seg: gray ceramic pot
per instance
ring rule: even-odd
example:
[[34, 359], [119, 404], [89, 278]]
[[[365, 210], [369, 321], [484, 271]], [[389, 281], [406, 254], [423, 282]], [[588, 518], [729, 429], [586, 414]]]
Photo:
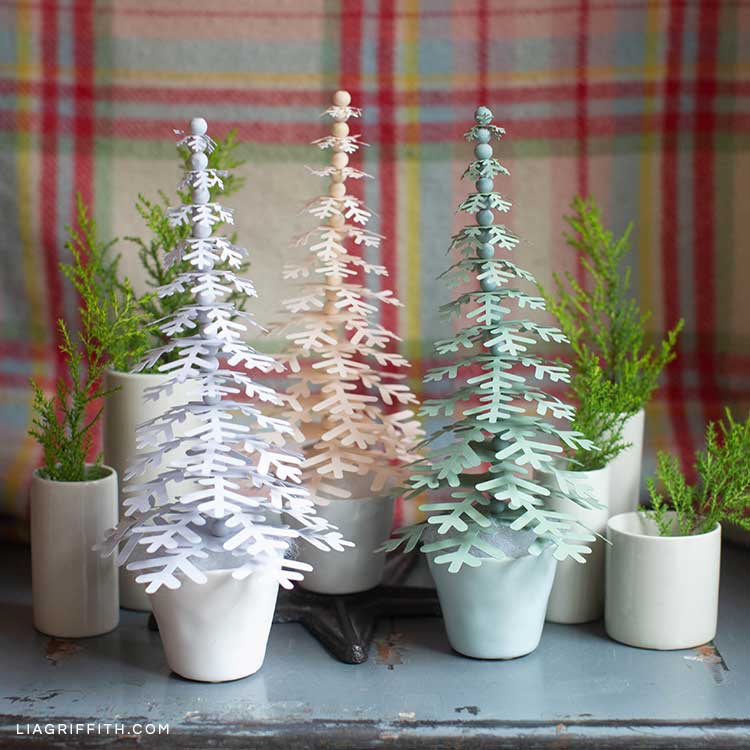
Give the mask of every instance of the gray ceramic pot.
[[448, 565], [435, 565], [432, 554], [428, 556], [430, 569], [437, 588], [448, 638], [452, 647], [461, 654], [475, 658], [488, 659], [511, 659], [525, 655], [535, 650], [540, 641], [549, 597], [555, 574], [557, 563], [550, 546], [538, 556], [527, 555], [499, 560], [488, 558], [475, 568], [464, 565], [457, 574], [448, 572]]

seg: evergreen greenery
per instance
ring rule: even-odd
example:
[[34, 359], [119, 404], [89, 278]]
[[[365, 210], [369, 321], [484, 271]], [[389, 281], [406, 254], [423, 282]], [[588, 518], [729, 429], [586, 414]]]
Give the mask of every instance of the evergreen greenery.
[[[750, 418], [744, 422], [737, 422], [727, 408], [725, 420], [707, 424], [705, 439], [705, 450], [697, 452], [694, 466], [698, 481], [690, 484], [681, 470], [678, 458], [665, 452], [658, 452], [656, 476], [660, 483], [659, 489], [654, 478], [649, 478], [647, 482], [653, 508], [644, 512], [656, 522], [660, 535], [693, 535], [711, 531], [718, 522], [730, 522], [750, 531]], [[676, 519], [675, 525], [669, 512], [674, 511]]]
[[[630, 250], [631, 223], [619, 240], [603, 227], [599, 209], [592, 199], [587, 200], [577, 197], [572, 203], [573, 215], [565, 217], [572, 233], [566, 235], [567, 245], [574, 250], [589, 280], [584, 289], [572, 273], [554, 275], [555, 295], [540, 287], [548, 307], [557, 319], [574, 352], [573, 370], [577, 370], [593, 354], [598, 360], [606, 380], [613, 384], [611, 411], [634, 415], [644, 406], [657, 386], [662, 369], [675, 357], [676, 339], [683, 326], [683, 319], [678, 322], [657, 347], [646, 344], [646, 325], [651, 316], [649, 312], [644, 313], [630, 294], [631, 270], [629, 266], [621, 267]], [[587, 435], [591, 440], [602, 436]]]
[[[464, 565], [479, 566], [485, 557], [505, 558], [500, 537], [508, 532], [529, 531], [543, 543], [552, 542], [557, 559], [573, 558], [581, 562], [595, 537], [553, 506], [555, 500], [571, 500], [585, 507], [594, 507], [586, 488], [561, 469], [571, 467], [564, 451], [595, 450], [584, 436], [564, 424], [575, 419], [575, 409], [546, 390], [546, 384], [569, 382], [569, 368], [536, 355], [531, 348], [542, 342], [565, 343], [563, 332], [527, 318], [527, 311], [545, 311], [544, 299], [522, 290], [523, 282], [536, 283], [533, 276], [510, 260], [520, 241], [495, 215], [510, 211], [511, 201], [494, 189], [493, 178], [509, 173], [492, 155], [491, 138], [501, 139], [505, 131], [491, 123], [493, 113], [481, 106], [475, 114], [477, 124], [466, 133], [466, 140], [475, 142], [475, 158], [463, 174], [475, 181], [475, 189], [458, 208], [476, 220], [456, 233], [451, 244], [460, 259], [443, 275], [451, 286], [472, 285], [443, 308], [448, 327], [455, 318], [463, 327], [450, 337], [435, 344], [439, 356], [461, 352], [460, 359], [429, 371], [424, 382], [445, 382], [450, 395], [424, 402], [420, 415], [441, 418], [447, 422], [425, 440], [426, 458], [416, 462], [406, 497], [417, 496], [426, 490], [437, 493], [436, 501], [419, 507], [428, 514], [427, 522], [399, 529], [385, 547], [393, 550], [403, 543], [407, 551], [421, 543], [423, 553], [436, 553], [434, 563], [447, 564], [453, 573]], [[533, 543], [529, 551], [539, 553], [541, 544]]]
[[628, 417], [624, 404], [620, 402], [623, 394], [616, 384], [607, 379], [595, 355], [590, 352], [585, 351], [575, 363], [570, 385], [570, 392], [573, 399], [578, 404], [572, 425], [574, 430], [584, 435], [596, 448], [592, 450], [584, 447], [569, 452], [575, 463], [573, 468], [582, 471], [590, 471], [602, 469], [622, 451], [630, 445], [621, 438], [624, 424]]
[[80, 297], [80, 326], [77, 336], [72, 336], [64, 320], [57, 320], [61, 342], [59, 347], [65, 362], [66, 372], [58, 378], [53, 395], [48, 396], [36, 381], [31, 381], [34, 394], [32, 424], [28, 433], [39, 442], [43, 450], [43, 465], [40, 473], [46, 479], [68, 482], [82, 481], [101, 476], [100, 458], [96, 458], [94, 468], [87, 468], [86, 463], [92, 444], [92, 430], [101, 413], [100, 399], [104, 394], [101, 380], [104, 369], [116, 361], [126, 358], [129, 346], [139, 346], [144, 335], [132, 292], [126, 283], [119, 291], [114, 284], [117, 260], [107, 260], [108, 246], [97, 239], [95, 223], [78, 197], [77, 228], [68, 228], [70, 239], [66, 245], [73, 257], [72, 263], [61, 264], [61, 270], [73, 283]]

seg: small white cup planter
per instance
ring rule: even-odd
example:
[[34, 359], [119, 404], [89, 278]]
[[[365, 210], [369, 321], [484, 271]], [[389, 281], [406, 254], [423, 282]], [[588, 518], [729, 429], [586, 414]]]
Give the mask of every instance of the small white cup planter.
[[188, 679], [205, 682], [222, 682], [240, 679], [256, 673], [263, 664], [278, 593], [278, 581], [272, 574], [258, 570], [242, 580], [233, 579], [231, 570], [206, 571], [207, 582], [200, 584], [184, 579], [178, 589], [170, 589], [163, 586], [155, 593], [149, 595], [169, 667], [177, 674]]
[[[604, 613], [605, 543], [603, 539], [598, 538], [590, 544], [592, 552], [587, 555], [585, 564], [568, 558], [558, 564], [545, 618], [550, 622], [566, 624], [584, 623], [599, 619]], [[569, 514], [578, 520], [589, 530], [605, 536], [609, 514], [610, 470], [608, 466], [602, 469], [586, 472], [571, 472], [589, 486], [592, 498], [604, 507], [600, 509], [586, 509], [570, 500], [550, 500], [550, 508]]]
[[[170, 379], [172, 375], [160, 374], [131, 373], [106, 370], [104, 384], [105, 390], [116, 389], [104, 398], [103, 421], [103, 454], [104, 462], [115, 469], [120, 480], [120, 516], [123, 516], [123, 489], [125, 473], [136, 457], [136, 429], [137, 425], [162, 413], [171, 407], [188, 401], [195, 390], [194, 383], [186, 382], [175, 385], [171, 395], [154, 401], [147, 401], [144, 394], [148, 388], [160, 385]], [[151, 605], [143, 586], [135, 583], [135, 576], [123, 566], [120, 570], [120, 606], [138, 611], [150, 611]], [[156, 475], [154, 471], [143, 474], [143, 481], [148, 481]]]
[[645, 420], [645, 411], [642, 409], [624, 422], [622, 434], [623, 443], [631, 444], [610, 462], [610, 517], [623, 513], [635, 511], [640, 504], [640, 493]]
[[112, 468], [104, 466], [105, 475], [99, 479], [77, 482], [62, 482], [43, 479], [36, 470], [33, 476], [30, 495], [33, 619], [36, 629], [50, 636], [65, 638], [89, 637], [106, 633], [117, 627], [119, 621], [118, 576], [114, 557], [103, 559], [93, 548], [117, 522], [117, 476]]
[[664, 650], [692, 648], [707, 643], [715, 637], [717, 622], [721, 545], [721, 528], [718, 524], [712, 531], [692, 536], [659, 536], [655, 523], [640, 513], [632, 512], [613, 517], [608, 521], [608, 537], [612, 544], [607, 546], [605, 625], [608, 635], [615, 640], [635, 647]]
[[428, 555], [429, 567], [435, 582], [449, 642], [454, 650], [466, 656], [482, 659], [511, 659], [523, 656], [535, 650], [539, 644], [544, 624], [548, 600], [557, 564], [552, 547], [548, 547], [538, 556], [527, 554], [520, 557], [503, 559], [485, 558], [477, 568], [463, 565], [457, 573], [450, 573], [447, 565], [434, 563], [433, 555]]
[[317, 515], [324, 518], [337, 527], [343, 538], [354, 543], [355, 547], [348, 547], [342, 552], [331, 553], [321, 551], [306, 543], [301, 545], [296, 559], [310, 564], [313, 568], [299, 585], [310, 591], [326, 594], [348, 594], [368, 590], [380, 584], [385, 562], [385, 552], [375, 552], [389, 536], [393, 523], [394, 498], [374, 496], [331, 501], [326, 505], [317, 505]]

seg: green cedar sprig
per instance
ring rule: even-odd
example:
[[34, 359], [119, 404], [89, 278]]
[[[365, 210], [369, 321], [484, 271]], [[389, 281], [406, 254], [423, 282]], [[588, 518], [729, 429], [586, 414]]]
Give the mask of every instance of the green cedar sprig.
[[584, 288], [571, 273], [554, 274], [556, 292], [554, 296], [542, 288], [541, 292], [563, 331], [569, 339], [576, 358], [573, 368], [591, 352], [597, 356], [606, 378], [617, 387], [616, 401], [625, 414], [633, 415], [643, 407], [657, 387], [660, 375], [665, 366], [674, 359], [676, 341], [685, 321], [680, 319], [657, 347], [646, 345], [646, 324], [651, 317], [650, 312], [642, 312], [637, 303], [630, 295], [631, 271], [630, 266], [621, 267], [630, 250], [631, 223], [619, 240], [603, 227], [599, 209], [593, 200], [576, 197], [572, 203], [573, 215], [565, 217], [573, 233], [566, 235], [567, 244], [575, 251], [590, 281], [590, 290]]
[[[690, 485], [682, 471], [677, 457], [665, 452], [658, 452], [656, 476], [661, 485], [659, 490], [653, 477], [646, 480], [652, 502], [652, 510], [642, 509], [656, 524], [661, 535], [693, 535], [708, 532], [719, 522], [730, 522], [750, 531], [750, 417], [744, 422], [735, 421], [729, 409], [726, 409], [726, 420], [709, 423], [706, 428], [705, 450], [697, 452], [694, 465], [698, 480]], [[677, 528], [668, 512], [675, 511]]]
[[616, 385], [606, 378], [597, 358], [589, 352], [584, 352], [582, 357], [576, 362], [576, 369], [571, 377], [570, 392], [578, 405], [571, 428], [581, 433], [597, 447], [594, 451], [580, 448], [570, 453], [576, 464], [576, 470], [591, 471], [603, 468], [630, 444], [623, 441], [622, 432], [627, 417], [624, 404], [620, 403], [621, 392]]
[[66, 372], [57, 379], [54, 393], [48, 397], [37, 381], [30, 381], [34, 393], [32, 423], [28, 433], [41, 444], [43, 454], [42, 477], [55, 481], [74, 482], [101, 476], [101, 457], [96, 457], [93, 468], [87, 468], [86, 460], [92, 445], [92, 431], [101, 414], [101, 399], [106, 393], [102, 385], [103, 371], [117, 360], [127, 357], [128, 346], [142, 339], [141, 320], [135, 309], [135, 300], [129, 286], [125, 285], [122, 292], [115, 288], [114, 280], [117, 261], [108, 259], [107, 252], [109, 246], [99, 241], [94, 220], [89, 216], [85, 205], [78, 195], [77, 206], [77, 228], [68, 227], [69, 241], [65, 244], [73, 257], [73, 262], [61, 264], [61, 270], [73, 283], [80, 296], [80, 328], [74, 339], [63, 319], [58, 320], [58, 329], [61, 340], [59, 347], [64, 359]]

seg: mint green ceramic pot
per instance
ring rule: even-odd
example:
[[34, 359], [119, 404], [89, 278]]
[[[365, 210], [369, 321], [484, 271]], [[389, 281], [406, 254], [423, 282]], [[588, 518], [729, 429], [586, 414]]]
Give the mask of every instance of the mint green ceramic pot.
[[466, 656], [483, 659], [511, 659], [523, 656], [535, 650], [541, 638], [548, 601], [557, 566], [552, 547], [548, 546], [539, 556], [528, 555], [500, 560], [483, 558], [479, 567], [462, 566], [457, 573], [449, 573], [447, 565], [434, 564], [433, 555], [428, 555], [429, 566], [437, 589], [449, 642], [454, 650]]

